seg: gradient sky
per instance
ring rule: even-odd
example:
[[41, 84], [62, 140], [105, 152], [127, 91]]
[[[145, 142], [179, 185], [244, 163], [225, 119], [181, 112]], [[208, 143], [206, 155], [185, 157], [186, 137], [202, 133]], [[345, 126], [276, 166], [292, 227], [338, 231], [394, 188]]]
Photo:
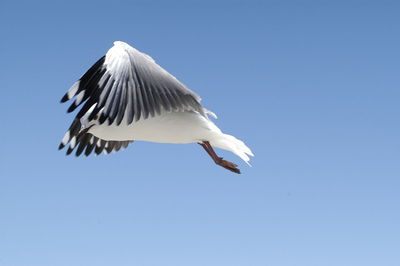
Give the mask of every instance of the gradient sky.
[[[354, 266], [400, 266], [400, 107], [400, 5], [393, 1], [185, 1], [2, 1], [0, 5], [1, 90], [0, 213], [0, 266], [156, 266]], [[225, 132], [244, 140], [256, 155], [250, 168], [229, 152], [217, 151], [224, 157], [239, 164], [243, 175], [236, 175], [215, 165], [198, 144], [178, 145], [137, 142], [122, 152], [90, 158], [67, 156], [56, 149], [73, 117], [59, 101], [67, 89], [100, 57], [110, 48], [114, 40], [121, 40], [152, 56], [157, 62], [203, 98], [203, 105], [218, 115], [217, 125]]]

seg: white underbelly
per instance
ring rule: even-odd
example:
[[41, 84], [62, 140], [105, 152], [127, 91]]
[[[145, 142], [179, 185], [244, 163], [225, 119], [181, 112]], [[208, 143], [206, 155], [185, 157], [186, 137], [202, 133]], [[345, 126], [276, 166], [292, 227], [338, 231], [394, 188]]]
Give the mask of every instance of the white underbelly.
[[216, 133], [221, 133], [220, 129], [211, 121], [196, 112], [188, 111], [183, 112], [178, 112], [162, 113], [161, 115], [142, 120], [142, 119], [129, 125], [124, 121], [118, 126], [114, 124], [109, 126], [105, 123], [101, 125], [96, 125], [92, 126], [89, 132], [98, 137], [105, 140], [138, 140], [154, 142], [169, 143], [185, 143], [198, 142], [207, 139]]

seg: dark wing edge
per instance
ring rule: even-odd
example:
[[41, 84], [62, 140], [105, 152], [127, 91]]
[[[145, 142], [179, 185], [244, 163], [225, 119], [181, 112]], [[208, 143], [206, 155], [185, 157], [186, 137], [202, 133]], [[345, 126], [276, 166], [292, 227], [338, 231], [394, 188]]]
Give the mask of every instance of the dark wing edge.
[[58, 148], [60, 150], [69, 144], [66, 155], [70, 155], [76, 148], [75, 154], [77, 157], [83, 154], [88, 157], [91, 153], [98, 155], [102, 153], [106, 154], [119, 151], [119, 150], [127, 148], [129, 144], [134, 142], [132, 140], [120, 141], [104, 140], [95, 136], [88, 132], [90, 128], [82, 128], [82, 124], [80, 123], [79, 119], [75, 119], [68, 130], [65, 134], [63, 139]]
[[175, 111], [194, 110], [204, 115], [204, 110], [200, 103], [200, 97], [188, 89], [174, 77], [159, 66], [153, 61], [148, 60], [145, 55], [136, 50], [128, 51], [125, 49], [121, 56], [121, 50], [115, 50], [115, 57], [111, 51], [113, 49], [123, 49], [114, 46], [108, 53], [97, 61], [68, 91], [61, 99], [62, 103], [70, 100], [75, 97], [75, 99], [66, 112], [73, 112], [78, 106], [82, 106], [75, 118], [79, 119], [88, 114], [89, 121], [96, 117], [100, 125], [107, 121], [109, 126], [115, 122], [119, 126], [125, 117], [128, 125], [140, 119], [145, 119], [159, 115], [162, 109], [168, 112]]

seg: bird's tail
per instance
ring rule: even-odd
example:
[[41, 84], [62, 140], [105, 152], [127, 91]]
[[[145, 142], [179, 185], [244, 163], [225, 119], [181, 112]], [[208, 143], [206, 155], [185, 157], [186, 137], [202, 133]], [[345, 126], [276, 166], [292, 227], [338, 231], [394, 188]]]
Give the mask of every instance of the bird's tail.
[[250, 148], [246, 146], [244, 142], [230, 135], [222, 133], [220, 133], [211, 140], [210, 139], [210, 144], [213, 146], [233, 152], [235, 154], [245, 161], [249, 166], [251, 166], [249, 162], [250, 160], [249, 156], [254, 156], [254, 155], [250, 149]]

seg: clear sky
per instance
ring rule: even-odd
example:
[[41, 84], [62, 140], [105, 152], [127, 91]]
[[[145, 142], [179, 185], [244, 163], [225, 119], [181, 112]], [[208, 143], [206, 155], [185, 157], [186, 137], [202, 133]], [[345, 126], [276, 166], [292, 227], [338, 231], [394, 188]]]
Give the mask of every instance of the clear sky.
[[[400, 5], [393, 1], [141, 1], [2, 1], [0, 5], [1, 53], [0, 74], [1, 78], [0, 225], [0, 266], [156, 266], [339, 266], [400, 265], [400, 107]], [[227, 159], [239, 163], [243, 175], [237, 175], [215, 165], [198, 144], [178, 145], [137, 142], [122, 152], [90, 158], [69, 156], [56, 148], [73, 117], [59, 101], [67, 89], [100, 57], [110, 48], [114, 40], [121, 40], [152, 56], [158, 63], [200, 95], [204, 106], [218, 114], [217, 125], [225, 132], [244, 140], [255, 154], [251, 169], [232, 153], [217, 151]]]

